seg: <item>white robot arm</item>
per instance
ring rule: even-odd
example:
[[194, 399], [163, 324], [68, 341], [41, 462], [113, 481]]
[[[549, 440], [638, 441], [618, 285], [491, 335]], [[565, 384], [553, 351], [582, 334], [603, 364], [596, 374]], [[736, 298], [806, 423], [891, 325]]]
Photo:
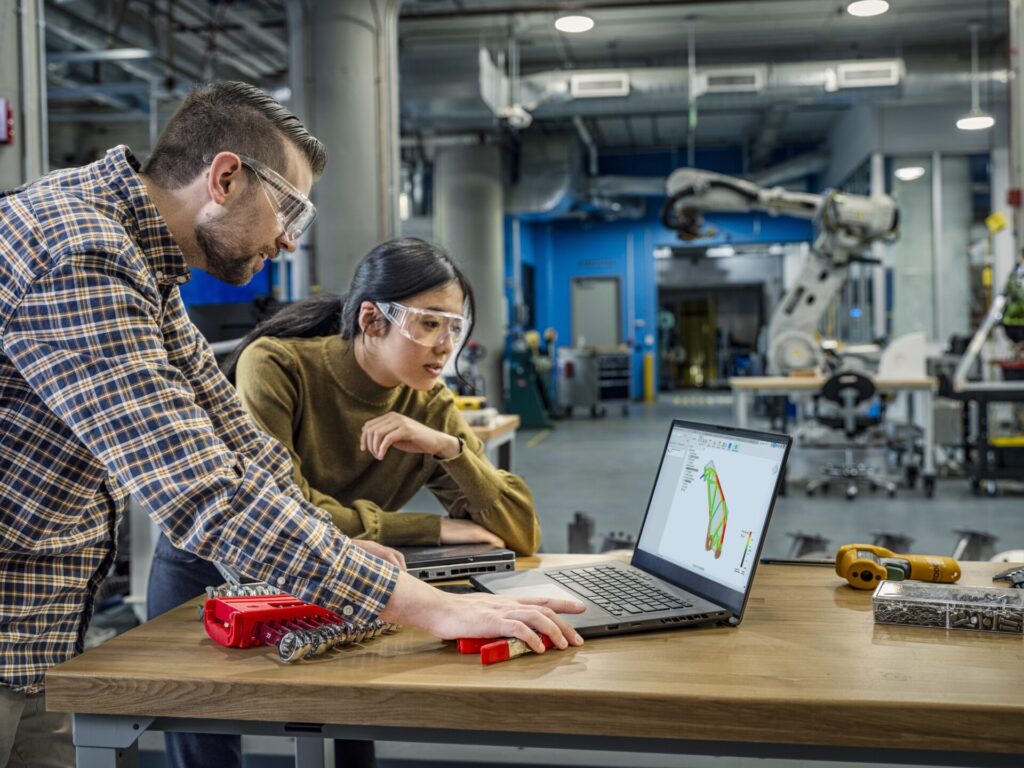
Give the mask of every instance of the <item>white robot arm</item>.
[[859, 254], [874, 241], [891, 238], [898, 229], [898, 210], [894, 200], [886, 195], [868, 197], [834, 192], [819, 195], [792, 191], [780, 187], [762, 188], [749, 181], [702, 170], [683, 168], [672, 172], [667, 181], [667, 198], [662, 211], [662, 224], [677, 232], [681, 239], [690, 240], [713, 235], [715, 231], [704, 229], [703, 212], [743, 212], [760, 211], [775, 215], [783, 214], [815, 221], [819, 231], [813, 247], [815, 257], [808, 262], [797, 282], [775, 309], [770, 325], [768, 350], [771, 368], [779, 373], [822, 366], [821, 346], [815, 335], [820, 319], [847, 278], [850, 261], [874, 261]]

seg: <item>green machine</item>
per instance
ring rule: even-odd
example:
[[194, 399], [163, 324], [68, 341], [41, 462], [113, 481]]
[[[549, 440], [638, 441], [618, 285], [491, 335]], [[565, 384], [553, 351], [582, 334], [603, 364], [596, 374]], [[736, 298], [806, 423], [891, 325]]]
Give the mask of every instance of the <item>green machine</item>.
[[[505, 407], [506, 412], [519, 415], [521, 419], [521, 428], [528, 429], [549, 428], [553, 426], [550, 417], [551, 404], [544, 379], [538, 369], [537, 360], [548, 364], [546, 368], [550, 371], [550, 357], [539, 355], [539, 338], [534, 330], [522, 338], [514, 340], [507, 351], [504, 366], [506, 400]], [[554, 347], [553, 331], [550, 331], [549, 349]]]

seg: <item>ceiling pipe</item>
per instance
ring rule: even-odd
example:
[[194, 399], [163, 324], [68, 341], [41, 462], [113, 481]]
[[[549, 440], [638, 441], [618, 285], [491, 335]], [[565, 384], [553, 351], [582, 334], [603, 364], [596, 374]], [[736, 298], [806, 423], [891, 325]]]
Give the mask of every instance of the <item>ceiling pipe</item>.
[[598, 173], [598, 151], [597, 146], [590, 131], [582, 118], [578, 116], [573, 116], [573, 123], [576, 128], [582, 142], [587, 150], [588, 162], [587, 170], [589, 176], [596, 176]]

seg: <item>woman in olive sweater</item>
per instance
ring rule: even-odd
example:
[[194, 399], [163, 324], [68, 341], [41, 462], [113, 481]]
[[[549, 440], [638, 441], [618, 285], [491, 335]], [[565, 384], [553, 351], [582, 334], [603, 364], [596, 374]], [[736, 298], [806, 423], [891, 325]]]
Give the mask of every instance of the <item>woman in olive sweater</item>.
[[[456, 410], [452, 394], [439, 379], [444, 365], [471, 331], [475, 300], [465, 276], [442, 250], [419, 239], [390, 240], [374, 249], [360, 262], [346, 298], [323, 293], [289, 306], [251, 331], [225, 365], [225, 372], [235, 384], [243, 404], [256, 423], [286, 446], [294, 463], [295, 480], [306, 499], [329, 512], [337, 526], [348, 536], [390, 546], [482, 542], [508, 546], [523, 554], [533, 553], [540, 543], [540, 530], [530, 491], [519, 477], [495, 469], [484, 457], [482, 445]], [[147, 607], [152, 618], [221, 581], [213, 565], [172, 547], [164, 536], [159, 538], [150, 575]], [[236, 768], [242, 764], [239, 736], [168, 732], [166, 739], [170, 765], [192, 768], [203, 765]], [[396, 512], [423, 486], [429, 488], [447, 509], [448, 516]]]
[[[386, 242], [369, 253], [358, 266], [347, 296], [320, 294], [290, 306], [250, 332], [226, 366], [243, 404], [256, 423], [286, 446], [294, 462], [296, 481], [307, 499], [330, 513], [336, 525], [347, 535], [391, 546], [481, 542], [510, 547], [522, 554], [532, 554], [540, 544], [540, 528], [530, 491], [520, 477], [495, 469], [484, 456], [483, 446], [456, 409], [453, 396], [440, 377], [447, 362], [471, 331], [474, 303], [472, 289], [462, 272], [441, 249], [415, 237]], [[398, 512], [422, 486], [430, 489], [449, 515]]]

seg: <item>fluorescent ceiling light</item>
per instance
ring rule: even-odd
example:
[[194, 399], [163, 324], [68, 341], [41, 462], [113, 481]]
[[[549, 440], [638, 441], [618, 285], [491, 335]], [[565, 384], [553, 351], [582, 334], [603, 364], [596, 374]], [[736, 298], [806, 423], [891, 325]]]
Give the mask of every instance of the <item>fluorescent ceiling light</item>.
[[982, 130], [991, 128], [995, 123], [994, 117], [980, 109], [973, 109], [957, 120], [956, 125], [958, 129], [965, 130]]
[[565, 33], [581, 33], [591, 30], [594, 26], [594, 22], [592, 18], [584, 15], [566, 15], [558, 18], [555, 22], [555, 26], [558, 31]]
[[870, 17], [880, 15], [886, 13], [889, 9], [889, 3], [885, 0], [856, 0], [848, 4], [847, 11], [850, 15], [858, 17]]
[[971, 38], [971, 110], [958, 119], [956, 124], [958, 129], [968, 131], [989, 129], [994, 125], [995, 121], [991, 115], [980, 108], [978, 88], [978, 23], [971, 23], [969, 27]]
[[913, 181], [922, 177], [926, 173], [925, 168], [918, 166], [906, 166], [895, 169], [894, 176], [898, 179], [906, 182]]

